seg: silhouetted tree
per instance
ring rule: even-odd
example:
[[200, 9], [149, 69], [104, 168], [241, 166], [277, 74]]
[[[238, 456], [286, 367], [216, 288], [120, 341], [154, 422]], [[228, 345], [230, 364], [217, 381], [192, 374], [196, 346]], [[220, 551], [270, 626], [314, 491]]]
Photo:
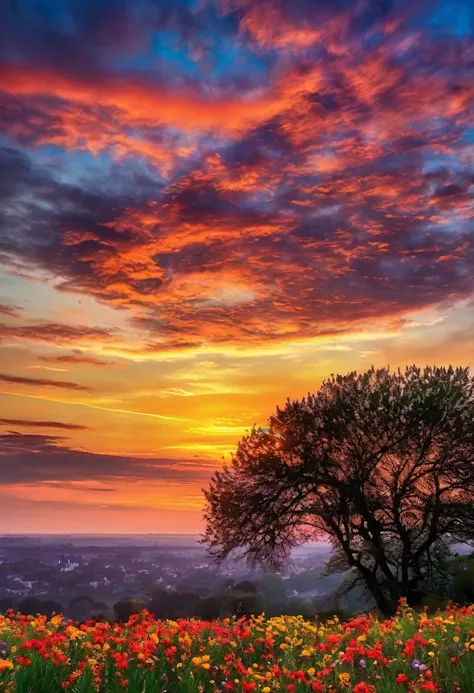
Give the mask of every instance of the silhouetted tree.
[[262, 595], [253, 592], [249, 593], [234, 591], [226, 597], [226, 600], [230, 606], [233, 614], [238, 617], [256, 615], [263, 613], [265, 609], [265, 602]]
[[427, 580], [438, 570], [438, 555], [454, 541], [468, 541], [474, 539], [474, 380], [467, 369], [426, 367], [423, 371], [413, 365], [403, 372], [372, 368], [364, 374], [330, 377], [315, 394], [298, 401], [289, 401], [270, 418], [268, 429], [253, 429], [239, 444], [231, 465], [214, 475], [206, 495], [206, 543], [218, 561], [230, 555], [245, 557], [250, 564], [282, 565], [293, 547], [306, 541], [327, 538], [335, 550], [332, 568], [349, 571], [354, 583], [362, 583], [383, 613], [391, 614], [402, 595], [412, 604], [420, 603]]
[[54, 615], [59, 615], [64, 613], [64, 609], [62, 605], [54, 600], [40, 600], [39, 611], [42, 615], [46, 615], [49, 619]]
[[249, 580], [243, 580], [233, 585], [232, 588], [235, 591], [251, 594], [251, 593], [256, 594], [260, 591], [256, 584]]
[[209, 596], [201, 600], [200, 610], [201, 608], [201, 617], [205, 620], [213, 620], [226, 617], [232, 615], [232, 610], [225, 597], [213, 596]]
[[89, 595], [84, 594], [78, 595], [71, 599], [67, 610], [67, 614], [72, 620], [79, 621], [85, 621], [90, 617], [94, 602], [94, 598]]
[[7, 596], [8, 597], [4, 597], [0, 598], [0, 613], [3, 613], [10, 609], [16, 609], [16, 601], [13, 597]]
[[114, 604], [113, 607], [117, 620], [121, 622], [127, 622], [131, 616], [140, 612], [147, 606], [144, 600], [141, 600], [129, 597], [125, 597]]
[[463, 556], [456, 556], [452, 561], [449, 567], [450, 572], [452, 576], [452, 584], [450, 592], [450, 597], [455, 603], [462, 604], [469, 604], [474, 603], [474, 553]]
[[155, 587], [152, 591], [150, 595], [150, 600], [148, 608], [151, 613], [155, 615], [155, 617], [159, 619], [163, 619], [167, 618], [168, 610], [168, 602], [169, 592], [162, 587]]
[[181, 618], [190, 618], [200, 615], [200, 603], [201, 599], [197, 593], [190, 591], [177, 592], [169, 592], [167, 606], [167, 617], [172, 619]]
[[35, 616], [39, 613], [41, 613], [40, 604], [40, 600], [36, 597], [30, 596], [24, 598], [19, 601], [18, 606], [18, 610], [21, 614], [26, 615], [30, 615]]

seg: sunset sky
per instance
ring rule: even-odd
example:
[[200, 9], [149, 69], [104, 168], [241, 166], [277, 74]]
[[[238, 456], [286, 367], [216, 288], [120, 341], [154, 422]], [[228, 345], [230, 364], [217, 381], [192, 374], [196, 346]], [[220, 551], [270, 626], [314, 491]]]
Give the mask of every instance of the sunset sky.
[[1, 532], [200, 532], [203, 487], [248, 428], [264, 422], [279, 403], [317, 389], [326, 375], [377, 366], [474, 364], [474, 2], [464, 0], [2, 0], [0, 30], [0, 476]]

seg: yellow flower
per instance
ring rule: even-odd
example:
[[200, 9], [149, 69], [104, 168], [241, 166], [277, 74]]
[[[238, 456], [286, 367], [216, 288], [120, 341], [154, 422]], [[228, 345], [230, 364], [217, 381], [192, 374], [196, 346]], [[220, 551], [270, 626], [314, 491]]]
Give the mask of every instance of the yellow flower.
[[315, 668], [312, 667], [308, 669], [307, 672], [309, 676], [314, 676], [315, 672]]
[[358, 642], [364, 642], [366, 639], [366, 635], [364, 634], [362, 634], [358, 636], [357, 639]]
[[105, 651], [111, 650], [110, 649], [110, 644], [106, 642], [106, 643], [103, 644], [103, 648], [101, 648]]
[[203, 655], [202, 658], [202, 662], [205, 662], [206, 663], [210, 661], [210, 656], [208, 655]]
[[342, 687], [343, 686], [348, 686], [350, 683], [350, 675], [347, 673], [342, 673], [340, 674], [339, 675], [339, 681]]
[[433, 651], [429, 651], [431, 652], [428, 652], [428, 656], [432, 657], [436, 656], [435, 655]]
[[192, 663], [197, 666], [198, 666], [202, 664], [202, 658], [197, 656], [196, 656], [192, 658]]
[[262, 693], [271, 693], [271, 688], [267, 686], [266, 686], [262, 689]]
[[458, 636], [454, 636], [453, 638], [453, 642], [457, 643], [459, 642], [459, 638]]
[[202, 667], [204, 669], [210, 669], [210, 665], [209, 662], [203, 662]]

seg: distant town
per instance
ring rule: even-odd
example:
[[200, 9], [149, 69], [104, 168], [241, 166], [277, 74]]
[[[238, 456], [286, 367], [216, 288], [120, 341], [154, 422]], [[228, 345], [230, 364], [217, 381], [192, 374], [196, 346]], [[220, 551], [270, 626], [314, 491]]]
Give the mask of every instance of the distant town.
[[245, 585], [244, 591], [251, 591], [276, 610], [286, 607], [300, 609], [305, 604], [310, 609], [336, 604], [333, 596], [341, 580], [341, 575], [324, 576], [325, 566], [331, 552], [325, 543], [309, 545], [296, 551], [281, 573], [252, 572], [244, 565], [228, 561], [219, 567], [214, 564], [197, 536], [185, 535], [89, 535], [49, 535], [45, 536], [0, 536], [0, 611], [11, 608], [34, 612], [37, 608], [47, 612], [59, 612], [78, 620], [99, 615], [109, 618], [113, 615], [114, 604], [124, 599], [134, 599], [144, 604], [151, 594], [186, 595], [187, 599], [202, 600], [224, 596], [237, 585]]

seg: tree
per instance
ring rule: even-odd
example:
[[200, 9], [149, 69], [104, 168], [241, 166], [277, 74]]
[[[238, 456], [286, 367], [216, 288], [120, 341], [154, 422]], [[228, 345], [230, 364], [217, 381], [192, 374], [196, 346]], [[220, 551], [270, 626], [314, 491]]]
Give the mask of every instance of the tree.
[[249, 580], [244, 580], [234, 584], [232, 587], [232, 590], [243, 593], [250, 594], [255, 594], [259, 593], [259, 589], [256, 584]]
[[212, 596], [205, 597], [201, 602], [201, 617], [205, 620], [212, 621], [220, 618], [224, 618], [232, 615], [232, 611], [225, 597], [216, 596]]
[[181, 592], [173, 592], [169, 593], [168, 598], [167, 617], [172, 619], [181, 618], [189, 618], [199, 616], [201, 609], [200, 605], [201, 599], [197, 593], [190, 591], [185, 591]]
[[114, 604], [113, 607], [117, 621], [126, 623], [130, 619], [132, 615], [137, 614], [147, 606], [145, 601], [129, 597], [125, 597]]
[[79, 621], [85, 621], [90, 617], [94, 602], [94, 598], [86, 594], [74, 596], [69, 603], [67, 614], [72, 620]]
[[462, 604], [470, 604], [474, 602], [474, 553], [461, 556], [455, 556], [450, 565], [450, 572], [452, 576], [452, 586], [450, 596], [455, 603]]
[[28, 596], [19, 601], [18, 606], [18, 610], [21, 614], [35, 616], [41, 612], [41, 602], [37, 597], [33, 596]]
[[16, 607], [16, 601], [13, 597], [7, 596], [8, 597], [4, 597], [0, 598], [0, 613], [3, 613], [10, 609], [15, 609]]
[[277, 567], [288, 558], [292, 548], [309, 540], [328, 539], [334, 548], [333, 567], [343, 571], [365, 587], [383, 613], [392, 615], [401, 596], [414, 606], [421, 601], [428, 583], [440, 569], [440, 558], [454, 541], [468, 541], [474, 539], [474, 379], [465, 368], [410, 367], [403, 372], [372, 368], [365, 373], [333, 377], [324, 382], [319, 391], [298, 401], [289, 401], [269, 419], [268, 429], [255, 428], [241, 440], [230, 465], [215, 473], [205, 494], [206, 533], [203, 540], [216, 560], [244, 557], [250, 565], [265, 564]]
[[155, 587], [152, 591], [150, 595], [150, 600], [148, 608], [151, 613], [155, 615], [156, 618], [161, 619], [167, 618], [168, 612], [168, 602], [169, 592], [165, 589], [161, 587]]
[[55, 615], [60, 615], [64, 613], [64, 609], [61, 603], [54, 600], [42, 600], [40, 603], [39, 611], [42, 615], [46, 615], [48, 619]]
[[226, 596], [226, 600], [233, 614], [238, 617], [256, 615], [263, 613], [265, 609], [265, 603], [263, 597], [259, 593], [251, 592], [247, 593], [236, 590], [233, 590], [230, 594]]

